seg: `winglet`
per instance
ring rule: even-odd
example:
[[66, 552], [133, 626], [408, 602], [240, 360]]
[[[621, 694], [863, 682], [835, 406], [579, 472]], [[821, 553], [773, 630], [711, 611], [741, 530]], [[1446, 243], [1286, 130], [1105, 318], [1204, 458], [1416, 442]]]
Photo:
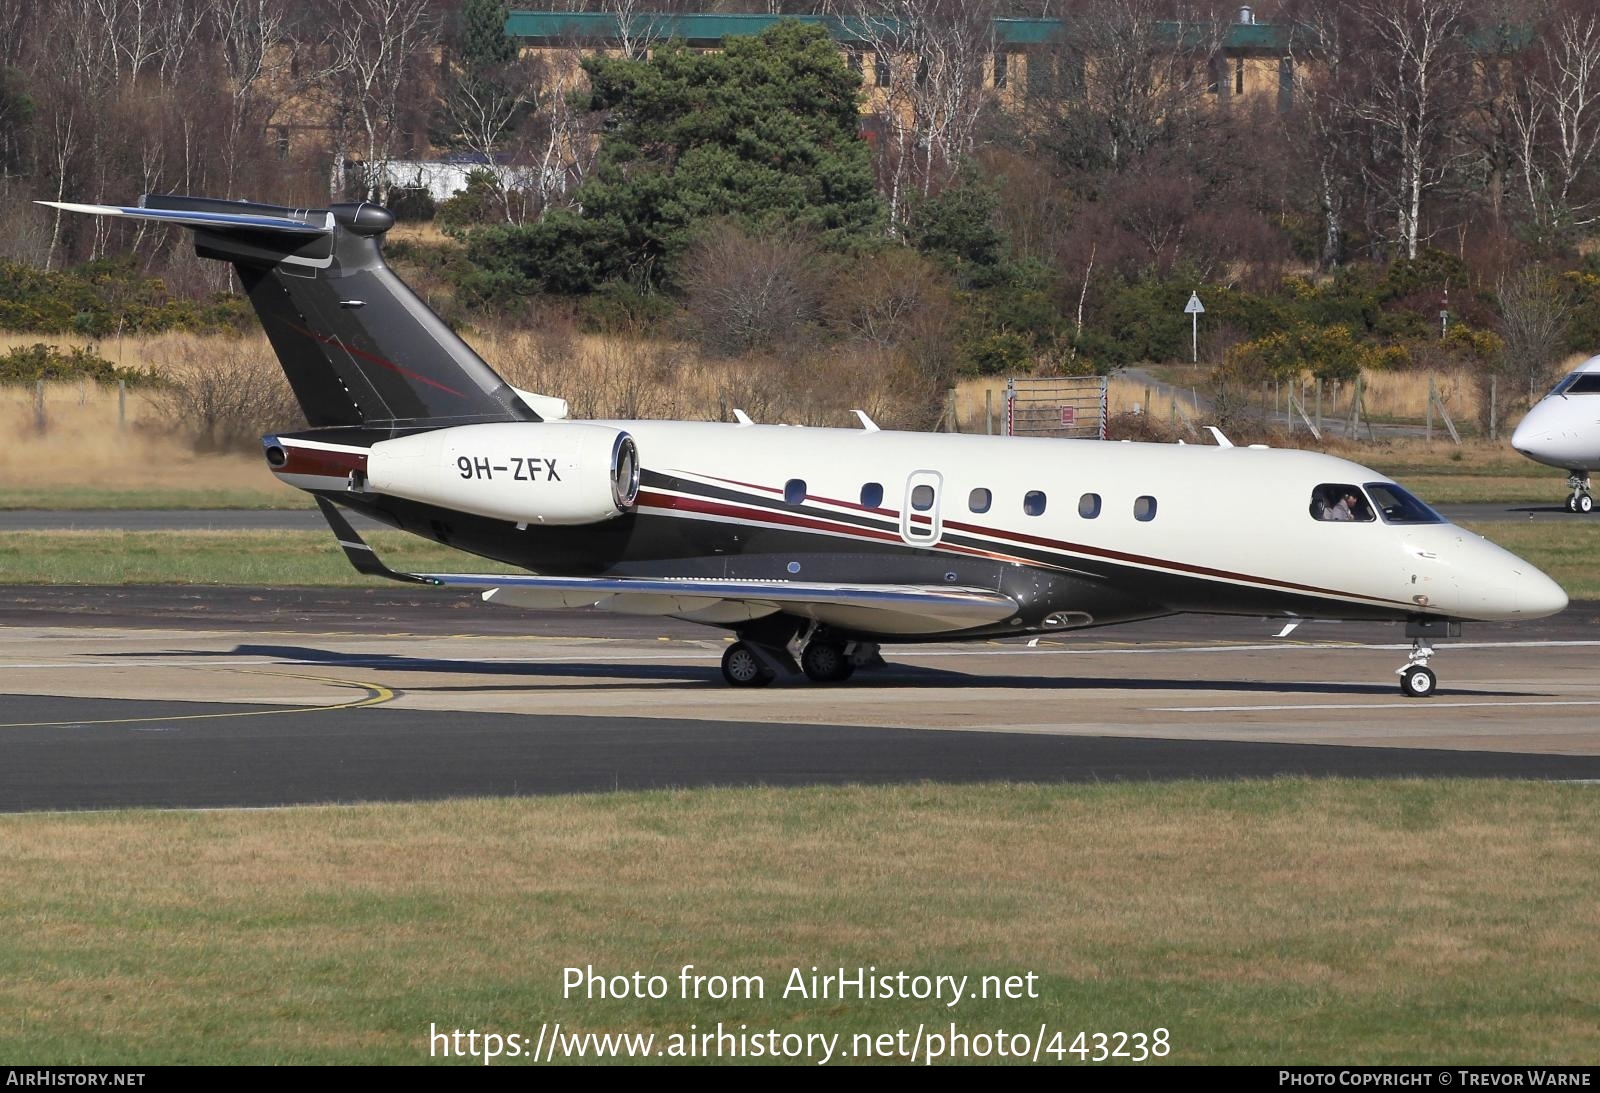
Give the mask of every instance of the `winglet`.
[[407, 583], [418, 583], [433, 586], [439, 586], [443, 583], [432, 578], [392, 570], [381, 562], [373, 549], [364, 541], [334, 504], [322, 496], [317, 496], [316, 501], [338, 542], [354, 569], [365, 575], [376, 576]]

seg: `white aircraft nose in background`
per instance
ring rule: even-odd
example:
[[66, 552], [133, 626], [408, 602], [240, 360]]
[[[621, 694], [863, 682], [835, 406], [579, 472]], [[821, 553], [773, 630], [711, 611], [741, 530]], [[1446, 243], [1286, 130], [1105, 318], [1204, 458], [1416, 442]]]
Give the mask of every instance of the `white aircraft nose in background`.
[[1523, 455], [1538, 462], [1567, 470], [1569, 474], [1568, 511], [1588, 513], [1594, 507], [1590, 489], [1589, 471], [1600, 465], [1600, 355], [1585, 361], [1558, 383], [1549, 394], [1529, 411], [1512, 435], [1512, 446]]

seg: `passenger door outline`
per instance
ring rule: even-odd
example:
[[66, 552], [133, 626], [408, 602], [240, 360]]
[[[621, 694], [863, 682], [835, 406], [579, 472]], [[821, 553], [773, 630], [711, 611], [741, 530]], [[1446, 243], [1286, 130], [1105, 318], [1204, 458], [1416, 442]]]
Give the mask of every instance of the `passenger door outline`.
[[[910, 545], [921, 547], [931, 547], [937, 544], [942, 536], [941, 498], [942, 490], [942, 477], [938, 472], [927, 470], [918, 470], [909, 475], [905, 487], [901, 511], [900, 532], [902, 539]], [[932, 503], [928, 508], [919, 510], [913, 507], [913, 498], [920, 486], [932, 489]]]

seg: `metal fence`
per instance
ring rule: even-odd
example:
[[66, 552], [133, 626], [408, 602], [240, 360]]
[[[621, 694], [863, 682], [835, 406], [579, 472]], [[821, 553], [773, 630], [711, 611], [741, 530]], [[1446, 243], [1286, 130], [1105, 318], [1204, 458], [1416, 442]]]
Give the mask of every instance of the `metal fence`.
[[1005, 435], [1093, 439], [1105, 439], [1108, 413], [1108, 380], [1103, 376], [1085, 377], [1015, 378], [1007, 380], [1006, 394]]

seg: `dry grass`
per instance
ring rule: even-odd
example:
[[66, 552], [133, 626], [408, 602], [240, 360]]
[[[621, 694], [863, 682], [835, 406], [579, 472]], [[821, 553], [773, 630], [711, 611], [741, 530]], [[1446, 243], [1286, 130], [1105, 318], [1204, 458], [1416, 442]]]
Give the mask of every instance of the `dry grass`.
[[[689, 344], [581, 334], [558, 325], [539, 332], [473, 334], [469, 338], [484, 357], [518, 387], [567, 398], [577, 417], [716, 419], [741, 408], [758, 421], [853, 426], [852, 408], [864, 409], [884, 427], [924, 429], [940, 420], [944, 394], [894, 354], [858, 348], [728, 359], [706, 355]], [[236, 456], [197, 457], [192, 450], [200, 399], [192, 382], [180, 399], [131, 390], [127, 403], [128, 429], [116, 430], [116, 390], [57, 383], [46, 391], [47, 431], [35, 430], [32, 387], [0, 387], [0, 424], [12, 439], [0, 451], [0, 505], [49, 503], [35, 490], [78, 491], [65, 502], [99, 506], [99, 492], [201, 488], [233, 492], [250, 505], [295, 504], [295, 496], [266, 475], [252, 450]], [[1413, 483], [1431, 500], [1530, 500], [1553, 495], [1544, 475], [1504, 445], [1472, 441], [1458, 449], [1440, 434], [1432, 445], [1419, 440], [1350, 444], [1332, 438], [1322, 447]], [[119, 364], [176, 375], [203, 373], [209, 363], [283, 386], [263, 337], [168, 335], [98, 342], [97, 352]], [[1370, 378], [1368, 413], [1423, 421], [1427, 377], [1393, 374]], [[985, 394], [991, 395], [996, 430], [1003, 428], [1004, 382], [1000, 377], [963, 380], [956, 397], [961, 431], [986, 431]], [[1174, 417], [1171, 397], [1124, 378], [1112, 377], [1108, 397], [1113, 416], [1140, 407], [1164, 429]], [[269, 392], [256, 401], [273, 410], [234, 409], [235, 433], [249, 449], [255, 435], [286, 423], [263, 418], [289, 414]], [[1459, 425], [1472, 418], [1474, 388], [1459, 375], [1438, 380]], [[1177, 401], [1192, 406], [1182, 388], [1203, 383], [1202, 369], [1167, 369], [1178, 388]], [[1269, 431], [1259, 439], [1283, 446], [1308, 446], [1309, 436]], [[0, 335], [0, 350], [41, 340], [32, 336]], [[1324, 411], [1333, 417], [1342, 407], [1330, 389]], [[89, 344], [78, 338], [48, 338], [57, 345]], [[1481, 488], [1471, 477], [1499, 479]]]
[[[908, 1025], [1076, 1029], [1171, 1029], [1174, 1062], [1581, 1062], [1593, 1057], [1594, 966], [1600, 958], [1600, 800], [1591, 788], [1496, 783], [1273, 782], [1214, 785], [738, 790], [223, 814], [182, 813], [27, 816], [0, 819], [0, 1053], [19, 1062], [422, 1061], [428, 1023], [526, 1033], [548, 1019], [575, 1030], [678, 1030], [719, 1020], [803, 1032], [888, 1031]], [[1040, 998], [1013, 1002], [816, 1001], [777, 997], [789, 969], [860, 967], [930, 973], [1038, 973]], [[763, 976], [766, 1001], [734, 1003], [563, 999], [561, 969], [675, 974], [686, 963], [704, 972]]]
[[37, 431], [33, 386], [0, 386], [0, 426], [8, 440], [0, 448], [0, 498], [14, 491], [57, 491], [74, 487], [107, 490], [197, 489], [237, 491], [293, 500], [294, 492], [276, 482], [259, 457], [241, 454], [197, 455], [186, 438], [172, 431], [145, 390], [128, 391], [126, 427], [119, 430], [117, 389], [61, 382], [45, 386], [46, 430]]

